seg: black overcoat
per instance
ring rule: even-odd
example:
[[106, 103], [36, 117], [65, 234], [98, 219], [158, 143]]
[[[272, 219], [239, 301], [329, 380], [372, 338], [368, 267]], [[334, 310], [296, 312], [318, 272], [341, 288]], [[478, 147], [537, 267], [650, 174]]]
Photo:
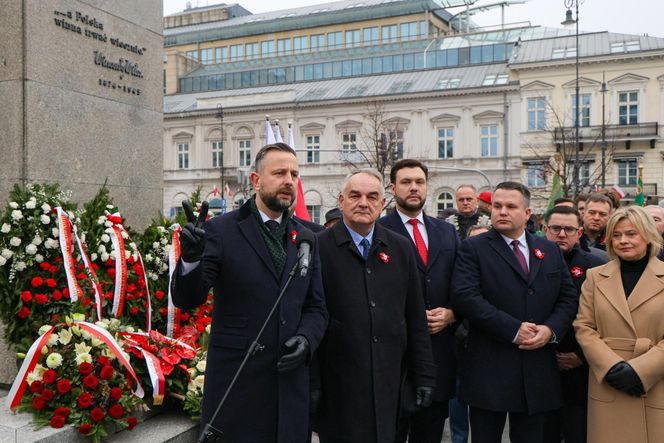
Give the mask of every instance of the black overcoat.
[[[391, 230], [404, 236], [409, 240], [416, 256], [419, 279], [422, 286], [426, 310], [439, 307], [450, 308], [450, 297], [451, 281], [459, 240], [458, 234], [450, 223], [425, 215], [423, 217], [428, 239], [428, 246], [427, 265], [425, 266], [417, 252], [416, 246], [396, 210], [390, 214], [378, 220], [379, 223]], [[454, 325], [450, 325], [436, 334], [430, 335], [434, 360], [437, 367], [436, 387], [434, 401], [447, 401], [455, 396], [456, 386], [456, 365]]]
[[461, 243], [453, 276], [452, 306], [469, 320], [469, 335], [461, 372], [460, 399], [471, 406], [487, 410], [526, 413], [531, 414], [556, 410], [562, 406], [562, 396], [554, 342], [535, 350], [521, 350], [513, 342], [522, 322], [526, 321], [548, 326], [559, 340], [563, 339], [577, 313], [578, 297], [558, 245], [526, 232], [529, 254], [529, 276], [524, 274], [512, 250], [496, 230], [466, 239]]
[[435, 372], [427, 330], [424, 306], [413, 250], [407, 239], [376, 224], [368, 260], [364, 261], [355, 245], [345, 224], [341, 222], [318, 234], [326, 303], [330, 317], [327, 331], [318, 352], [322, 400], [317, 417], [317, 426], [322, 442], [392, 443], [395, 437], [401, 378], [407, 366], [416, 386], [435, 386]]
[[[299, 223], [287, 218], [287, 259], [282, 275], [277, 275], [265, 243], [259, 231], [258, 219], [251, 213], [248, 202], [238, 210], [212, 219], [204, 224], [206, 244], [202, 260], [194, 270], [182, 276], [179, 263], [173, 287], [173, 297], [175, 305], [182, 308], [190, 308], [201, 304], [205, 299], [211, 286], [214, 290], [214, 296], [210, 342], [208, 352], [201, 423], [206, 423], [210, 418], [287, 279], [287, 275], [297, 260], [296, 245], [290, 239], [293, 233], [304, 228]], [[215, 423], [225, 434], [226, 441], [232, 442], [281, 443], [308, 442], [309, 384], [309, 371], [307, 366], [282, 374], [278, 373], [276, 366], [284, 341], [295, 335], [303, 335], [308, 339], [312, 352], [317, 348], [326, 328], [327, 313], [325, 309], [317, 246], [314, 245], [313, 268], [306, 278], [296, 277], [293, 281], [259, 342], [264, 348], [250, 358]]]

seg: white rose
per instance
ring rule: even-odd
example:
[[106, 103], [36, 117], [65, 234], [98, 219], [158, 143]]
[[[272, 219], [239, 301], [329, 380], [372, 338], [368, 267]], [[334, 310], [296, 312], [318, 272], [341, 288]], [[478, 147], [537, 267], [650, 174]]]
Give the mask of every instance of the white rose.
[[73, 336], [73, 335], [69, 329], [62, 329], [58, 335], [58, 339], [61, 344], [63, 345], [67, 345], [71, 340]]
[[58, 247], [59, 246], [59, 242], [57, 240], [50, 238], [48, 238], [44, 243], [44, 247], [48, 249], [54, 249]]
[[59, 236], [59, 232], [58, 228], [52, 228], [51, 232], [53, 237], [57, 237]]
[[202, 360], [197, 363], [196, 368], [199, 372], [205, 372], [206, 366], [206, 360]]
[[41, 254], [36, 254], [35, 257], [35, 261], [39, 263], [43, 262], [44, 258]]
[[33, 244], [28, 244], [25, 248], [26, 253], [30, 255], [35, 255], [37, 251], [37, 247]]
[[44, 213], [44, 214], [48, 214], [51, 210], [51, 206], [49, 204], [45, 203], [43, 204], [42, 204], [41, 208]]
[[97, 252], [101, 254], [105, 253], [107, 251], [105, 245], [100, 245], [98, 248]]
[[167, 245], [169, 242], [170, 241], [166, 238], [162, 238], [161, 243], [163, 245]]
[[112, 228], [113, 224], [111, 221], [106, 220], [104, 223], [105, 226], [110, 228], [111, 226]]
[[23, 217], [23, 215], [21, 211], [17, 209], [11, 212], [11, 218], [16, 221], [21, 220]]
[[159, 242], [155, 242], [152, 244], [152, 248], [154, 249], [158, 249], [160, 247], [160, 243]]
[[36, 200], [33, 200], [32, 198], [25, 203], [25, 208], [28, 209], [34, 209], [36, 206]]
[[9, 233], [11, 229], [11, 225], [7, 224], [8, 223], [3, 223], [1, 229], [0, 227], [0, 232], [5, 233]]
[[146, 263], [150, 263], [153, 259], [152, 255], [148, 253], [144, 257], [144, 259]]
[[12, 237], [9, 242], [11, 246], [17, 247], [20, 246], [21, 242], [21, 239], [17, 237]]
[[43, 214], [40, 216], [40, 220], [42, 224], [46, 225], [50, 223], [50, 217], [47, 215]]
[[101, 224], [100, 225], [105, 223], [106, 219], [106, 217], [104, 216], [100, 216], [97, 221], [97, 224]]
[[114, 206], [112, 205], [106, 205], [106, 208], [110, 210], [113, 210], [114, 208]]
[[18, 271], [23, 271], [26, 267], [27, 266], [26, 263], [21, 261], [16, 263], [15, 268]]
[[17, 204], [19, 203], [14, 202], [10, 202], [9, 205], [12, 209], [17, 209], [19, 205]]
[[109, 235], [105, 234], [103, 234], [100, 239], [101, 239], [102, 242], [107, 243], [111, 240], [110, 239]]
[[8, 259], [12, 257], [14, 252], [8, 249], [3, 249], [1, 253], [0, 254], [3, 258]]
[[4, 257], [0, 256], [0, 266], [4, 266], [5, 265], [7, 261]]
[[115, 260], [116, 258], [116, 251], [114, 250], [112, 250], [109, 255], [111, 259]]
[[95, 261], [96, 261], [98, 257], [97, 253], [92, 253], [90, 256], [90, 260], [94, 262]]
[[195, 385], [200, 389], [203, 390], [205, 377], [204, 375], [199, 375], [193, 380]]
[[127, 259], [128, 260], [131, 256], [132, 255], [130, 251], [126, 250], [125, 251], [125, 259]]
[[58, 353], [52, 353], [47, 356], [46, 362], [47, 366], [52, 369], [59, 367], [62, 363], [63, 359], [61, 355]]
[[102, 252], [100, 257], [102, 262], [106, 262], [109, 258], [109, 254], [104, 252], [103, 254]]
[[36, 235], [33, 239], [31, 243], [36, 246], [40, 246], [38, 245], [42, 244], [42, 240], [40, 236], [38, 235]]

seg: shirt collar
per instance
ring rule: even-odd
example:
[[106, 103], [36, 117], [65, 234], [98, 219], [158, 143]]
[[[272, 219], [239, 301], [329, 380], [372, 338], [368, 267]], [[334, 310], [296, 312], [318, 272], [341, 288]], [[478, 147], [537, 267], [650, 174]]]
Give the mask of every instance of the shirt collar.
[[259, 209], [257, 208], [259, 214], [263, 222], [264, 223], [268, 221], [269, 220], [273, 220], [279, 223], [280, 225], [283, 218], [283, 212], [277, 219], [273, 219]]
[[513, 239], [506, 236], [501, 233], [500, 234], [501, 236], [508, 245], [508, 246], [512, 246], [511, 244], [513, 240], [519, 240], [521, 246], [527, 247], [525, 229], [521, 236], [516, 239]]
[[404, 214], [400, 211], [397, 209], [396, 211], [398, 214], [403, 223], [406, 224], [413, 218], [417, 219], [418, 220], [418, 224], [420, 224], [424, 225], [423, 212], [424, 211], [420, 211], [420, 213], [415, 217], [411, 217]]
[[363, 238], [364, 239], [366, 238], [369, 242], [371, 246], [375, 225], [375, 223], [372, 227], [370, 231], [367, 235], [366, 237], [361, 235], [352, 229], [344, 222], [344, 224], [356, 246], [360, 246], [359, 245]]

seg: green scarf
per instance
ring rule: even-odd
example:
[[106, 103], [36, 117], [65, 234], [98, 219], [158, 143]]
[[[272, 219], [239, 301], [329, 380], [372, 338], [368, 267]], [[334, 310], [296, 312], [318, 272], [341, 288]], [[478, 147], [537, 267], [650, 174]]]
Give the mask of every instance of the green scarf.
[[288, 212], [285, 211], [276, 233], [273, 233], [266, 225], [263, 221], [256, 205], [254, 196], [250, 201], [250, 207], [251, 211], [257, 219], [257, 223], [259, 227], [259, 231], [264, 240], [278, 275], [281, 275], [286, 262], [287, 254], [286, 250], [284, 246], [285, 242], [286, 229], [288, 217]]

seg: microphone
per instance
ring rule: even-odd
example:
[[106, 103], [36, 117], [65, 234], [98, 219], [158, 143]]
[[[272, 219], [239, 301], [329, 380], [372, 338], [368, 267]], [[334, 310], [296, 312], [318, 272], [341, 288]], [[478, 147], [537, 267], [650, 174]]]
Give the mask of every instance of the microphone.
[[311, 259], [311, 252], [314, 242], [314, 235], [312, 231], [306, 228], [297, 233], [296, 240], [296, 245], [298, 249], [298, 253], [300, 274], [301, 277], [307, 277]]

